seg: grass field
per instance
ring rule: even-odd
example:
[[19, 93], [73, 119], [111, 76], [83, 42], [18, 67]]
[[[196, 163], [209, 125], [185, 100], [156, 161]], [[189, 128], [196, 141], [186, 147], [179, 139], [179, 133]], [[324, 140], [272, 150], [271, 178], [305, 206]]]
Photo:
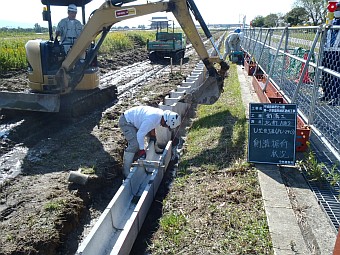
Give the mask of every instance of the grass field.
[[[27, 41], [37, 39], [48, 40], [49, 36], [47, 33], [43, 34], [25, 33], [10, 33], [0, 33], [0, 72], [5, 72], [11, 70], [23, 69], [27, 67], [27, 62], [25, 49], [25, 45]], [[137, 46], [140, 47], [146, 46], [147, 40], [155, 37], [155, 31], [125, 31], [123, 32], [113, 32], [108, 34], [104, 41], [104, 42], [99, 51], [99, 54], [108, 53], [112, 53], [113, 51], [120, 50], [120, 51], [132, 49]]]
[[247, 124], [244, 107], [241, 101], [240, 85], [237, 77], [236, 66], [232, 65], [225, 83], [225, 90], [218, 102], [210, 106], [199, 106], [197, 116], [187, 136], [184, 151], [175, 180], [168, 195], [163, 203], [163, 215], [160, 221], [160, 227], [155, 233], [149, 247], [152, 254], [248, 254], [273, 254], [273, 251], [256, 170], [246, 162], [247, 134]]

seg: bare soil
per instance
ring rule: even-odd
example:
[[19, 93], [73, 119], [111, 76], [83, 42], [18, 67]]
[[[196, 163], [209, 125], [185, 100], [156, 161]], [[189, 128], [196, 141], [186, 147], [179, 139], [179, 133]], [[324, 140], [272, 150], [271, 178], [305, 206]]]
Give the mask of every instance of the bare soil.
[[[2, 159], [1, 166], [3, 174], [13, 177], [0, 182], [0, 255], [26, 254], [63, 255], [74, 254], [79, 244], [114, 195], [122, 182], [122, 156], [126, 143], [118, 127], [118, 118], [122, 112], [133, 105], [142, 104], [156, 106], [168, 93], [172, 89], [178, 85], [198, 61], [197, 56], [193, 56], [184, 64], [182, 74], [175, 72], [171, 74], [165, 73], [153, 78], [142, 88], [136, 89], [132, 96], [123, 98], [103, 108], [95, 109], [89, 114], [71, 121], [66, 121], [53, 114], [31, 113], [19, 113], [15, 115], [8, 115], [5, 111], [0, 112], [0, 125], [22, 118], [23, 122], [6, 136], [1, 136], [0, 145]], [[131, 51], [102, 56], [98, 59], [103, 74], [130, 64], [146, 60], [147, 56], [145, 49], [136, 49]], [[16, 70], [11, 72], [0, 74], [0, 91], [22, 91], [27, 89], [27, 75], [25, 70]], [[69, 171], [78, 171], [81, 167], [93, 173], [87, 184], [83, 186], [68, 182]], [[16, 177], [11, 176], [15, 171], [19, 173]]]

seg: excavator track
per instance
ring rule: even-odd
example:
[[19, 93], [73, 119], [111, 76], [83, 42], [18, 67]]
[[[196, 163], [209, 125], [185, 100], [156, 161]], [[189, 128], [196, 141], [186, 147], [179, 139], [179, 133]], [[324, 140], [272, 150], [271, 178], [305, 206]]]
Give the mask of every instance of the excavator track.
[[81, 116], [90, 112], [97, 108], [105, 106], [116, 101], [118, 96], [117, 87], [115, 86], [109, 86], [102, 88], [97, 88], [90, 91], [76, 91], [72, 93], [65, 95], [61, 96], [60, 109], [59, 113], [61, 117], [72, 118]]

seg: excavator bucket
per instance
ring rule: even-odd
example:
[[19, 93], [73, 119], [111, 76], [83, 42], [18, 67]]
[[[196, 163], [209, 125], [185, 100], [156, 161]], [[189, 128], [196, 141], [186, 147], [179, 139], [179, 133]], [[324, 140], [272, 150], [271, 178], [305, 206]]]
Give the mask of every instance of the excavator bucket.
[[25, 110], [30, 111], [53, 112], [58, 112], [60, 107], [60, 95], [52, 94], [25, 93], [21, 92], [0, 92], [0, 108], [6, 109]]
[[223, 82], [222, 78], [221, 80], [216, 79], [216, 77], [212, 77], [210, 76], [197, 88], [194, 89], [184, 96], [182, 100], [180, 100], [181, 102], [190, 103], [209, 105], [211, 105], [215, 103], [219, 98], [223, 90]]

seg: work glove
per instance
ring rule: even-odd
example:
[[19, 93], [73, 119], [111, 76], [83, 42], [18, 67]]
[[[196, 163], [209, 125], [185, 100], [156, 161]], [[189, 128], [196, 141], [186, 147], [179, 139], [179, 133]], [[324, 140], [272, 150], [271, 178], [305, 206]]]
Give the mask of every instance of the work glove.
[[146, 158], [146, 153], [144, 149], [143, 150], [139, 150], [137, 154], [138, 158], [138, 159], [142, 159], [142, 160]]

